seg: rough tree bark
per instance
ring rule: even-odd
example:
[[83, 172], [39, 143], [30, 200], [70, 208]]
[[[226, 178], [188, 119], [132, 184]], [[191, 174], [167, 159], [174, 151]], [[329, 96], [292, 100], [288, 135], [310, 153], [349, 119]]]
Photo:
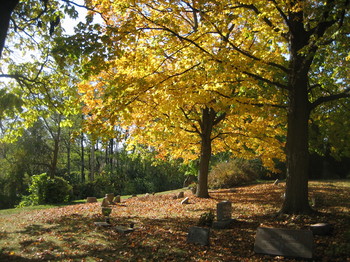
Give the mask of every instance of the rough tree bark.
[[290, 19], [290, 72], [288, 76], [289, 99], [288, 112], [288, 125], [286, 151], [287, 159], [287, 170], [286, 193], [285, 199], [281, 211], [283, 213], [290, 213], [294, 214], [311, 212], [311, 208], [308, 201], [308, 176], [309, 162], [308, 139], [308, 123], [311, 107], [308, 97], [308, 73], [310, 69], [316, 49], [310, 51], [308, 56], [301, 54], [300, 50], [309, 44], [310, 34], [305, 31], [302, 20], [302, 12], [294, 14]]
[[201, 146], [199, 166], [198, 181], [197, 189], [196, 193], [197, 197], [205, 198], [209, 198], [208, 187], [208, 179], [209, 167], [212, 149], [211, 144], [211, 135], [213, 128], [213, 123], [216, 115], [215, 111], [206, 107], [202, 111], [202, 119], [200, 123], [201, 131]]
[[215, 125], [216, 125], [227, 116], [224, 114], [218, 114], [215, 110], [211, 108], [205, 107], [202, 111], [202, 118], [200, 122], [200, 126], [201, 146], [199, 166], [198, 181], [196, 196], [202, 198], [209, 198], [208, 187], [208, 180], [209, 168], [212, 151], [212, 140], [213, 142], [212, 133], [213, 129]]

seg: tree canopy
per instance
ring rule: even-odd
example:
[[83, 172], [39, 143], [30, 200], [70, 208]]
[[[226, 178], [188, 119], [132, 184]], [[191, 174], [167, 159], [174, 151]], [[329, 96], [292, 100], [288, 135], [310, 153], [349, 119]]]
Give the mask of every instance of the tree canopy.
[[[115, 51], [104, 63], [108, 68], [85, 83], [82, 88], [92, 122], [108, 126], [110, 119], [113, 123], [131, 112], [135, 118], [134, 128], [141, 126], [144, 114], [135, 115], [137, 111], [144, 112], [158, 101], [169, 101], [169, 105], [174, 105], [174, 100], [170, 99], [171, 89], [182, 92], [190, 109], [195, 104], [201, 104], [203, 108], [212, 109], [222, 115], [227, 113], [222, 108], [215, 110], [216, 102], [208, 105], [214, 93], [221, 93], [220, 102], [226, 96], [231, 98], [222, 103], [230, 103], [230, 108], [245, 106], [261, 117], [269, 111], [256, 109], [259, 104], [287, 107], [287, 135], [286, 139], [287, 173], [287, 183], [286, 198], [282, 212], [300, 213], [309, 212], [307, 183], [308, 161], [308, 124], [311, 111], [322, 104], [349, 96], [348, 74], [344, 67], [348, 62], [347, 55], [341, 55], [348, 50], [349, 1], [241, 1], [180, 1], [117, 1], [112, 4], [108, 1], [88, 1], [104, 15], [106, 35], [110, 36], [106, 43], [114, 47]], [[147, 133], [149, 127], [160, 125], [159, 120], [147, 124], [143, 129]], [[185, 93], [183, 86], [199, 88], [196, 92]], [[272, 114], [276, 120], [284, 115], [276, 112]], [[153, 99], [151, 103], [143, 98], [148, 95]], [[262, 127], [266, 133], [271, 133], [270, 129]], [[236, 95], [247, 101], [240, 102]], [[279, 126], [269, 121], [271, 127]], [[249, 124], [255, 121], [244, 121]], [[284, 121], [276, 121], [283, 125]], [[186, 117], [186, 111], [181, 113]], [[204, 69], [202, 74], [200, 68]]]

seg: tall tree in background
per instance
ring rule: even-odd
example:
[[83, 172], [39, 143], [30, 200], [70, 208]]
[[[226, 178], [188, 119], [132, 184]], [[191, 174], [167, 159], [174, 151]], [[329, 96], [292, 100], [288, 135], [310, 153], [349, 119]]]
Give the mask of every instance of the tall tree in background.
[[[195, 65], [196, 69], [180, 71], [171, 71], [170, 65], [165, 74], [158, 81], [163, 82], [155, 86], [154, 77], [149, 83], [145, 76], [142, 81], [142, 90], [124, 90], [120, 93], [112, 92], [116, 85], [130, 87], [135, 84], [134, 70], [141, 74], [140, 69], [145, 70], [142, 75], [152, 75], [152, 71], [147, 71], [146, 66], [155, 62], [154, 58], [151, 54], [153, 46], [148, 46], [147, 59], [144, 55], [145, 44], [133, 48], [134, 61], [141, 59], [138, 63], [114, 64], [119, 71], [131, 72], [122, 77], [118, 83], [119, 74], [115, 75], [116, 79], [111, 78], [111, 72], [104, 72], [98, 75], [98, 81], [81, 84], [82, 101], [86, 104], [84, 111], [87, 115], [89, 132], [111, 136], [115, 135], [113, 127], [120, 125], [128, 129], [129, 141], [129, 146], [146, 145], [156, 149], [159, 157], [181, 158], [187, 160], [199, 159], [198, 187], [197, 196], [202, 197], [208, 197], [208, 180], [209, 166], [211, 155], [225, 151], [231, 151], [236, 157], [255, 158], [261, 158], [265, 166], [275, 171], [274, 160], [278, 159], [283, 160], [283, 144], [276, 139], [284, 135], [283, 118], [276, 117], [278, 102], [271, 92], [269, 100], [254, 96], [253, 91], [250, 98], [241, 95], [244, 85], [240, 86], [240, 81], [225, 80], [223, 77], [218, 80], [209, 78], [217, 69], [214, 64]], [[133, 99], [125, 113], [117, 110]], [[182, 58], [173, 56], [170, 63], [181, 63]], [[173, 68], [178, 67], [173, 64]]]
[[[185, 50], [192, 49], [197, 51], [186, 52], [187, 56], [183, 57], [187, 64], [180, 67], [176, 74], [189, 70], [194, 66], [191, 61], [195, 54], [196, 60], [204, 64], [212, 60], [221, 65], [226, 77], [235, 76], [240, 72], [245, 81], [247, 89], [260, 85], [266, 90], [272, 87], [288, 97], [283, 104], [288, 107], [288, 124], [286, 152], [287, 158], [287, 175], [286, 196], [281, 212], [288, 213], [307, 213], [311, 211], [308, 200], [308, 141], [308, 123], [311, 111], [321, 104], [349, 96], [348, 74], [340, 73], [344, 78], [333, 81], [330, 87], [324, 78], [318, 79], [310, 76], [321, 70], [315, 62], [316, 57], [322, 61], [333, 61], [332, 65], [339, 73], [347, 69], [348, 56], [340, 57], [337, 63], [332, 59], [334, 52], [343, 52], [348, 47], [349, 39], [349, 0], [308, 1], [304, 0], [286, 1], [180, 1], [115, 1], [112, 6], [109, 1], [93, 1], [89, 3], [97, 7], [105, 15], [106, 25], [106, 34], [111, 36], [109, 42], [119, 51], [115, 61], [110, 60], [109, 66], [123, 63], [136, 63], [141, 69], [134, 71], [142, 78], [135, 76], [134, 86], [124, 88], [111, 81], [112, 91], [122, 93], [126, 90], [138, 93], [155, 91], [142, 89], [142, 84], [146, 77], [157, 79], [169, 69], [162, 64], [169, 64], [173, 57]], [[159, 50], [156, 62], [142, 66], [133, 56], [134, 46], [140, 43], [150, 43], [158, 42]], [[153, 73], [149, 75], [142, 74], [141, 70], [146, 66], [153, 67]], [[127, 77], [127, 74], [116, 67], [114, 73], [120, 73], [120, 77]], [[149, 49], [145, 49], [144, 57], [149, 56]], [[329, 79], [333, 75], [322, 74]], [[214, 74], [211, 79], [219, 79]], [[160, 79], [153, 81], [160, 84]], [[265, 91], [259, 91], [262, 96]]]
[[[84, 110], [88, 117], [90, 131], [99, 133], [102, 129], [107, 135], [113, 136], [114, 126], [121, 125], [129, 130], [131, 140], [151, 146], [157, 149], [160, 155], [170, 155], [175, 158], [180, 157], [187, 160], [199, 158], [199, 168], [197, 197], [208, 197], [208, 176], [211, 154], [229, 150], [236, 156], [249, 158], [258, 157], [262, 159], [264, 164], [274, 170], [274, 159], [283, 159], [282, 144], [276, 139], [284, 134], [282, 119], [277, 116], [277, 108], [281, 107], [279, 98], [272, 87], [267, 90], [261, 83], [248, 82], [234, 67], [230, 66], [231, 71], [227, 72], [224, 65], [218, 63], [214, 56], [225, 56], [226, 43], [215, 36], [208, 36], [202, 47], [202, 51], [209, 50], [214, 46], [214, 55], [209, 52], [198, 53], [198, 46], [186, 43], [177, 35], [171, 34], [166, 30], [160, 30], [156, 33], [149, 29], [150, 25], [144, 25], [142, 30], [135, 29], [132, 34], [112, 34], [110, 43], [118, 43], [114, 52], [121, 55], [104, 66], [109, 68], [80, 86], [82, 98], [86, 105]], [[197, 21], [196, 25], [189, 25], [185, 17], [178, 16], [173, 18], [183, 33], [187, 32], [197, 34], [203, 28], [207, 30], [205, 23]], [[142, 8], [149, 20], [159, 13], [148, 6]], [[260, 95], [257, 89], [265, 88], [264, 96]], [[121, 30], [132, 30], [128, 26], [124, 25]], [[191, 15], [197, 16], [193, 9]], [[164, 17], [164, 22], [168, 17]]]

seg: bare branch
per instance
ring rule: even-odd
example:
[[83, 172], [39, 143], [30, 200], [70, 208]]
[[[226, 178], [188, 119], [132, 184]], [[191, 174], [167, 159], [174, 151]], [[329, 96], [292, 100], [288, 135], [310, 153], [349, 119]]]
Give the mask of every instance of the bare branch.
[[343, 98], [349, 98], [350, 96], [350, 88], [347, 88], [344, 92], [337, 94], [335, 94], [318, 98], [317, 100], [312, 103], [311, 104], [311, 110], [314, 109], [321, 104]]

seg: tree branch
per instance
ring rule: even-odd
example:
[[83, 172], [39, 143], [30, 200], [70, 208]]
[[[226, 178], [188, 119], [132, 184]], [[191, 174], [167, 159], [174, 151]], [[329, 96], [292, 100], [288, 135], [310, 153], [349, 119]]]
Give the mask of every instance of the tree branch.
[[311, 104], [311, 110], [314, 109], [321, 104], [332, 101], [343, 98], [349, 98], [350, 96], [350, 88], [347, 88], [344, 92], [337, 94], [327, 96], [318, 98], [317, 100], [312, 103]]

